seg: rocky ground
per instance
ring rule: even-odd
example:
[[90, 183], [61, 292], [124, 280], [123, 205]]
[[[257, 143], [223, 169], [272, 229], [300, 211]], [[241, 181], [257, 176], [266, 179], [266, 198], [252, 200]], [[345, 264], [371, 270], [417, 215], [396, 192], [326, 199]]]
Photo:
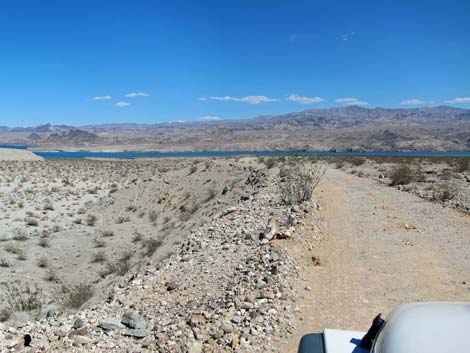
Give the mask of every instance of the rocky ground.
[[[312, 158], [242, 158], [221, 159], [161, 159], [154, 161], [79, 161], [1, 162], [1, 185], [2, 229], [7, 229], [2, 256], [9, 265], [0, 267], [3, 303], [0, 330], [1, 351], [12, 352], [295, 352], [301, 335], [329, 327], [364, 330], [378, 311], [385, 312], [404, 301], [441, 300], [469, 300], [468, 255], [470, 240], [468, 216], [388, 186], [386, 176], [357, 177], [361, 169], [373, 171], [372, 162], [348, 161], [329, 165], [312, 198], [304, 193], [311, 189], [328, 163]], [[9, 244], [22, 247], [25, 258], [9, 252]], [[57, 273], [54, 280], [45, 280], [51, 268]], [[42, 256], [48, 259], [46, 268], [37, 265]], [[32, 211], [38, 224], [27, 224]], [[40, 246], [41, 239], [48, 239], [49, 246]], [[26, 180], [21, 180], [18, 170], [22, 170]], [[96, 215], [93, 224], [88, 224], [91, 215]], [[47, 198], [54, 206], [44, 207]], [[61, 228], [56, 233], [50, 231], [57, 225]]]
[[[314, 201], [288, 207], [281, 199], [279, 169], [268, 169], [252, 158], [241, 159], [193, 161], [160, 160], [155, 162], [53, 161], [25, 164], [21, 162], [2, 164], [4, 172], [3, 189], [5, 244], [20, 245], [25, 258], [8, 252], [9, 246], [4, 247], [6, 266], [1, 268], [3, 282], [21, 292], [22, 304], [10, 298], [10, 317], [5, 317], [0, 336], [4, 349], [40, 351], [111, 351], [212, 352], [227, 351], [246, 352], [269, 351], [292, 330], [295, 302], [290, 280], [297, 275], [297, 266], [276, 243], [295, 236], [295, 227], [308, 215], [318, 211]], [[41, 296], [26, 291], [22, 286], [26, 277], [30, 286], [44, 290]], [[148, 244], [151, 238], [159, 242], [154, 254], [138, 243]], [[23, 180], [8, 171], [24, 170], [29, 179]], [[44, 280], [49, 267], [57, 271], [54, 280]], [[25, 334], [32, 338], [31, 348], [24, 348]], [[77, 313], [63, 303], [84, 308]], [[12, 289], [4, 289], [4, 297], [11, 297]], [[42, 257], [48, 259], [45, 266], [37, 265]], [[91, 215], [97, 215], [93, 225], [88, 224]], [[61, 226], [55, 234], [50, 231], [56, 224]], [[49, 246], [40, 246], [41, 239], [47, 239]], [[29, 217], [37, 220], [38, 224], [30, 225]], [[96, 261], [96, 253], [101, 253], [103, 258]], [[49, 201], [54, 207], [41, 207]], [[122, 264], [127, 262], [126, 271], [121, 271]], [[64, 185], [65, 174], [71, 178]], [[28, 214], [34, 208], [37, 215]], [[16, 234], [22, 234], [21, 239], [14, 238]]]
[[[339, 158], [328, 160], [338, 168], [361, 177], [365, 177], [377, 180], [386, 185], [390, 185], [400, 190], [413, 193], [423, 198], [470, 214], [470, 158], [464, 157], [446, 158], [442, 157], [428, 158], [415, 158], [411, 157], [399, 158], [382, 157], [354, 158]], [[393, 180], [400, 168], [403, 172], [400, 180]], [[403, 171], [403, 167], [409, 169]]]

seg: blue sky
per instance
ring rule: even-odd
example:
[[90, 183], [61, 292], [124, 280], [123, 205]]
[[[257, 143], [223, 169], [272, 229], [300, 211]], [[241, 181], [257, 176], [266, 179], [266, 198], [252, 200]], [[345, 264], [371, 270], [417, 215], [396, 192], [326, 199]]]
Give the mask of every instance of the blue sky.
[[71, 124], [122, 122], [149, 122], [248, 117], [314, 108], [358, 104], [370, 107], [410, 107], [445, 104], [470, 108], [470, 1], [278, 1], [274, 0], [204, 1], [104, 1], [14, 0], [0, 3], [0, 125], [30, 125], [46, 123]]

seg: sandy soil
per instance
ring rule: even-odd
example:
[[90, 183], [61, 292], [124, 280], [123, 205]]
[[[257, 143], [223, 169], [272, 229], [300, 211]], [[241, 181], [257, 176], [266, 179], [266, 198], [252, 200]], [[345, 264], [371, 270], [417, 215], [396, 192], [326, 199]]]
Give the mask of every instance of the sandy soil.
[[[312, 218], [303, 226], [306, 238], [319, 238], [314, 226], [319, 221], [319, 232], [324, 240], [309, 250], [306, 246], [299, 248], [298, 244], [290, 243], [288, 249], [291, 255], [304, 265], [296, 289], [301, 298], [296, 311], [299, 322], [289, 341], [279, 349], [283, 352], [295, 352], [301, 335], [311, 332], [319, 332], [326, 328], [367, 330], [372, 318], [379, 312], [386, 314], [398, 304], [413, 301], [455, 301], [470, 300], [470, 216], [421, 199], [414, 195], [382, 185], [375, 181], [350, 175], [330, 168], [319, 185], [317, 192], [322, 208], [319, 219]], [[320, 259], [320, 266], [315, 266], [312, 261], [312, 255]]]

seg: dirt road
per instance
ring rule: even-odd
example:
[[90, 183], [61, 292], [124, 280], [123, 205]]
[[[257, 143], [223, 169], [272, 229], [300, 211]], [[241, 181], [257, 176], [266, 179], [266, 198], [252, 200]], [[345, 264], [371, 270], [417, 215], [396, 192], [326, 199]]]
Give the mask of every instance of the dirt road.
[[[290, 339], [279, 350], [283, 352], [296, 352], [298, 341], [304, 333], [322, 331], [325, 327], [361, 330], [366, 330], [372, 318], [379, 312], [386, 314], [394, 307], [402, 302], [425, 301], [470, 301], [470, 217], [423, 200], [415, 196], [378, 183], [372, 180], [361, 178], [330, 168], [319, 185], [316, 193], [322, 208], [320, 215], [320, 230], [325, 239], [311, 250], [299, 251], [298, 245], [291, 245], [288, 251], [304, 265], [296, 290], [303, 298], [299, 300], [297, 314], [299, 324]], [[313, 218], [302, 227], [303, 235], [307, 238], [314, 222], [319, 222]], [[312, 256], [320, 257], [321, 266], [313, 266]]]

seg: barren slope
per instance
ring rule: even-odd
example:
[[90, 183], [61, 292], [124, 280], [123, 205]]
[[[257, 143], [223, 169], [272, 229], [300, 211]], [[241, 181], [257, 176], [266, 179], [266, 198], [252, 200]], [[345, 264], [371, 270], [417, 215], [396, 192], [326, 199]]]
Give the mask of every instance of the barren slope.
[[14, 149], [4, 148], [0, 148], [0, 161], [27, 161], [42, 160], [43, 158], [36, 155], [31, 152], [26, 150]]

